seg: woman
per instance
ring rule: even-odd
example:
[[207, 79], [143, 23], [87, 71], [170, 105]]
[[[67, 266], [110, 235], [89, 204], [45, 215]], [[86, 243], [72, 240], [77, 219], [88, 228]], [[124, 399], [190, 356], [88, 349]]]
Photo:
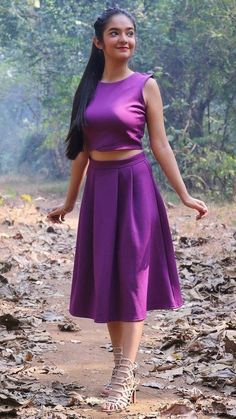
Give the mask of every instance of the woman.
[[175, 309], [183, 304], [168, 222], [164, 205], [153, 176], [151, 167], [142, 149], [141, 141], [146, 121], [148, 130], [151, 150], [180, 198], [185, 205], [198, 211], [197, 220], [207, 215], [207, 208], [205, 203], [190, 196], [181, 177], [175, 158], [166, 136], [163, 118], [163, 105], [158, 85], [151, 74], [135, 72], [128, 67], [128, 63], [135, 50], [136, 25], [133, 16], [125, 10], [118, 8], [108, 8], [96, 21], [91, 55], [74, 98], [70, 129], [67, 139], [67, 156], [72, 160], [71, 177], [64, 205], [51, 211], [47, 218], [54, 223], [61, 223], [68, 212], [72, 211], [84, 176], [87, 175], [80, 212], [69, 312], [75, 316], [92, 318], [96, 322], [102, 322], [107, 324], [113, 348], [115, 365], [109, 382], [101, 394], [108, 396], [102, 407], [103, 411], [121, 411], [134, 400], [138, 381], [135, 377], [136, 357], [142, 333], [144, 319], [148, 310], [161, 309]]

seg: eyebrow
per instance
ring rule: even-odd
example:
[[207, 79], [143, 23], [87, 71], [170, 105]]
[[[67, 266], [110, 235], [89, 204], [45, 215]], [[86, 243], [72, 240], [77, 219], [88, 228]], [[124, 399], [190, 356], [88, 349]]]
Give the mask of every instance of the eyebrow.
[[[121, 29], [118, 28], [112, 27], [114, 28], [110, 28], [106, 31], [119, 30]], [[132, 30], [130, 29], [134, 30], [134, 27], [127, 27], [126, 30]]]

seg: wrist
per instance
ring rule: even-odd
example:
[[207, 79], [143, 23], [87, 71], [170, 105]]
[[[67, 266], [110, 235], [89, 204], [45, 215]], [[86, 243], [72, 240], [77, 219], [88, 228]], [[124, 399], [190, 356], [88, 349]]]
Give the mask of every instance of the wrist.
[[67, 202], [64, 204], [64, 208], [66, 212], [71, 212], [73, 210], [75, 203], [76, 202]]
[[183, 203], [185, 203], [189, 200], [190, 196], [188, 192], [186, 191], [180, 194], [179, 195], [180, 198]]

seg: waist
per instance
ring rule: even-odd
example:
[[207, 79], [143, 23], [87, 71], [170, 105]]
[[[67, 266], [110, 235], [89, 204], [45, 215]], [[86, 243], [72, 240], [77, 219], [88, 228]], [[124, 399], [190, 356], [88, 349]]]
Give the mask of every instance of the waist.
[[121, 149], [119, 150], [101, 151], [95, 150], [91, 150], [89, 153], [91, 159], [94, 160], [100, 161], [111, 160], [116, 160], [125, 159], [142, 152], [142, 149]]
[[120, 168], [122, 167], [131, 165], [136, 164], [144, 160], [147, 160], [146, 156], [144, 152], [144, 151], [143, 151], [137, 153], [129, 156], [128, 158], [108, 160], [95, 160], [90, 157], [89, 158], [89, 167], [92, 168], [100, 169], [109, 168]]

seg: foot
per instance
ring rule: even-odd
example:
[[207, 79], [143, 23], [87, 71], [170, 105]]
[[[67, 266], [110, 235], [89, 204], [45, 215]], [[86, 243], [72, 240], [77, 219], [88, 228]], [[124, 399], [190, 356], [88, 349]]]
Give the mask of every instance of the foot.
[[113, 380], [112, 387], [109, 393], [107, 400], [103, 403], [101, 407], [102, 411], [110, 412], [113, 411], [121, 411], [125, 409], [130, 403], [134, 403], [136, 399], [136, 390], [138, 382], [134, 377], [134, 370], [136, 367], [135, 363], [128, 359], [129, 358], [122, 357], [115, 377]]
[[115, 365], [112, 371], [111, 379], [110, 380], [104, 387], [104, 388], [100, 394], [100, 395], [104, 397], [105, 395], [106, 397], [109, 395], [112, 388], [113, 381], [117, 373], [118, 365], [119, 367], [120, 360], [123, 354], [122, 353], [122, 348], [120, 347], [113, 347], [113, 349], [114, 361]]

